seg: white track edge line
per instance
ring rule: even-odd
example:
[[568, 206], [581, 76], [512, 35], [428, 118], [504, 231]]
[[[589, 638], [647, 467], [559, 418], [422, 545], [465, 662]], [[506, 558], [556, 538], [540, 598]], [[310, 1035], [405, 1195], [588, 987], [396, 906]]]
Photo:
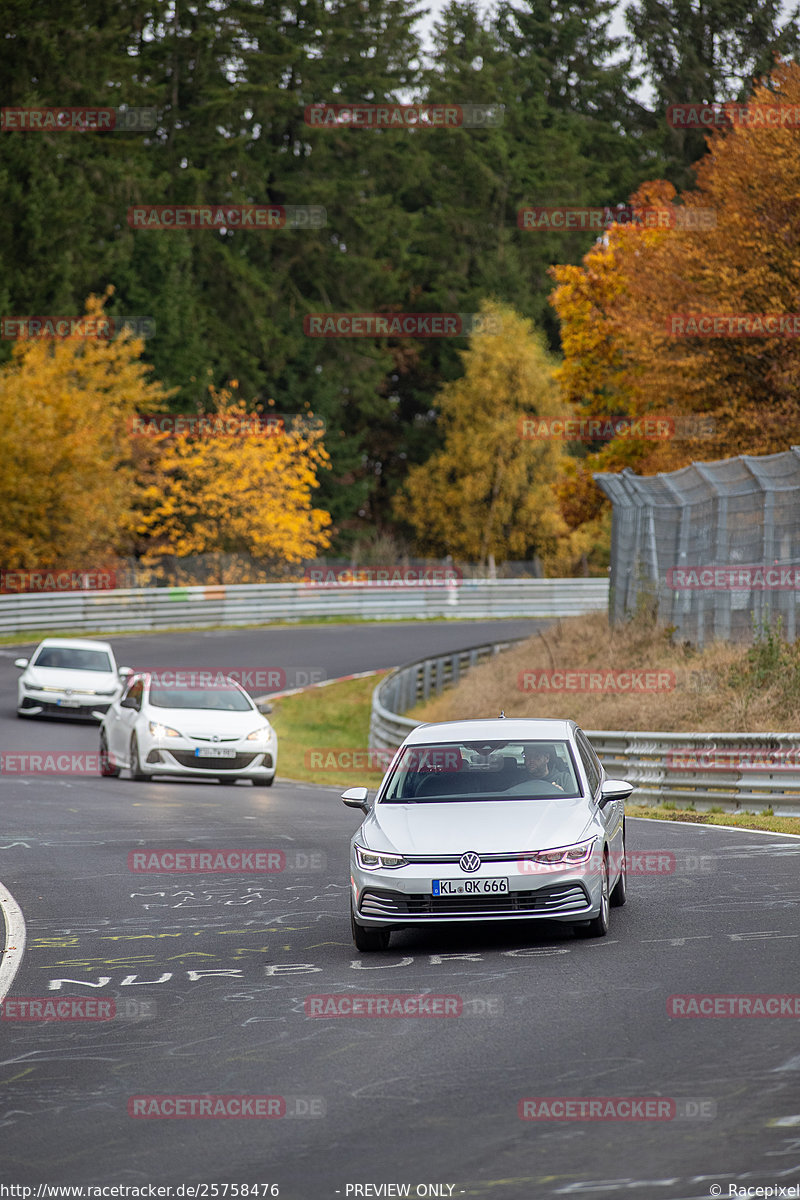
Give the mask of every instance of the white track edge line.
[[632, 820], [656, 821], [661, 823], [713, 830], [717, 829], [752, 834], [759, 834], [776, 837], [800, 839], [800, 834], [787, 833], [776, 831], [755, 829], [747, 827], [735, 826], [688, 821], [671, 820], [667, 818], [641, 817], [626, 813], [626, 818]]
[[10, 988], [21, 964], [26, 942], [26, 928], [23, 913], [15, 898], [0, 881], [0, 912], [3, 916], [6, 934], [0, 966], [0, 1003]]

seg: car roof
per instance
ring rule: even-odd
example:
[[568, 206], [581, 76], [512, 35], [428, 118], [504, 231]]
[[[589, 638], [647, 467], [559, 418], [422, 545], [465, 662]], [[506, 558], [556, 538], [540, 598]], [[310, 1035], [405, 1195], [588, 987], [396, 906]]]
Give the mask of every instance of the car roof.
[[471, 719], [425, 724], [419, 726], [408, 735], [403, 745], [462, 742], [503, 739], [510, 741], [546, 740], [551, 741], [571, 739], [577, 726], [574, 721], [565, 719], [527, 718], [477, 718]]
[[95, 640], [81, 639], [75, 639], [47, 638], [42, 640], [36, 649], [46, 646], [50, 647], [98, 649], [108, 651], [112, 650], [110, 643]]

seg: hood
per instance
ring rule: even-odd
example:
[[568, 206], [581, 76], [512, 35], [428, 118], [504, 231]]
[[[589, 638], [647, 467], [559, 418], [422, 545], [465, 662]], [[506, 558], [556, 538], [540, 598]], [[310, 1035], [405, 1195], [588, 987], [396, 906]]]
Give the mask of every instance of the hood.
[[567, 845], [591, 836], [593, 822], [584, 799], [548, 799], [410, 804], [378, 804], [367, 817], [358, 836], [360, 841], [366, 839], [369, 848], [411, 855], [449, 855], [472, 851], [479, 853], [518, 853]]

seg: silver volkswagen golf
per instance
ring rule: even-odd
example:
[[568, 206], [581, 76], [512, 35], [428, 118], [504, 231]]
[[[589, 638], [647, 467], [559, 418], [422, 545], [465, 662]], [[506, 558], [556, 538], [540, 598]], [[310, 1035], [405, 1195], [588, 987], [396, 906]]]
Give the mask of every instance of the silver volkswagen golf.
[[346, 805], [364, 810], [366, 817], [351, 842], [351, 920], [354, 942], [360, 951], [386, 950], [392, 930], [427, 923], [546, 919], [568, 923], [582, 936], [603, 937], [609, 929], [609, 907], [626, 902], [624, 803], [634, 789], [628, 782], [608, 778], [584, 732], [569, 720], [509, 719], [500, 717], [421, 725], [406, 738], [390, 765], [372, 804], [365, 787], [355, 787], [342, 794]]

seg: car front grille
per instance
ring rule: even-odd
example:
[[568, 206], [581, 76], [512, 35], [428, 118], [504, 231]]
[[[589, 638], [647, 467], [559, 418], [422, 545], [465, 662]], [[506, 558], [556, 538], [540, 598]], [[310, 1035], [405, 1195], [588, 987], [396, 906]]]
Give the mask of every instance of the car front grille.
[[46, 701], [39, 700], [32, 697], [24, 697], [19, 707], [23, 712], [27, 709], [41, 709], [42, 714], [81, 718], [86, 718], [95, 710], [105, 713], [110, 706], [109, 702], [101, 703], [88, 702], [78, 707], [69, 707]]
[[525, 913], [550, 913], [557, 914], [584, 911], [590, 904], [589, 898], [582, 884], [573, 883], [534, 890], [521, 890], [498, 895], [433, 897], [425, 894], [409, 894], [368, 889], [363, 893], [360, 904], [360, 915], [375, 917], [443, 917], [486, 915], [498, 916]]
[[[213, 758], [197, 757], [193, 754], [185, 751], [169, 750], [170, 755], [183, 767], [217, 774], [224, 771], [241, 770], [249, 767], [258, 756], [252, 753], [237, 753], [235, 757], [219, 758]], [[272, 764], [265, 762], [266, 767]]]

